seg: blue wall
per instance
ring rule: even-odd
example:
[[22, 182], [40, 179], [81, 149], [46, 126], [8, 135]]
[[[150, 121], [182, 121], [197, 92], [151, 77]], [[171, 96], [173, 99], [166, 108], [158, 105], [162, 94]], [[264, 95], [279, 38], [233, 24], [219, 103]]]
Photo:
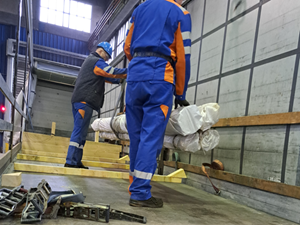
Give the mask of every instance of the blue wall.
[[[36, 30], [34, 30], [33, 35], [33, 43], [36, 44], [76, 53], [87, 55], [89, 54], [87, 42], [72, 39]], [[7, 64], [6, 49], [6, 41], [10, 38], [15, 39], [16, 35], [16, 26], [10, 25], [6, 25], [0, 24], [0, 72], [6, 81]], [[68, 57], [64, 57], [56, 55], [49, 53], [45, 53], [34, 51], [34, 57], [40, 58], [72, 65], [81, 66], [83, 61], [78, 59], [72, 59]], [[26, 29], [22, 27], [20, 34], [20, 41], [26, 41]], [[4, 104], [4, 97], [0, 91], [0, 105]], [[25, 48], [20, 48], [20, 54], [25, 55]], [[2, 145], [3, 140], [2, 135], [0, 132], [0, 148]], [[0, 118], [5, 118], [0, 111]]]

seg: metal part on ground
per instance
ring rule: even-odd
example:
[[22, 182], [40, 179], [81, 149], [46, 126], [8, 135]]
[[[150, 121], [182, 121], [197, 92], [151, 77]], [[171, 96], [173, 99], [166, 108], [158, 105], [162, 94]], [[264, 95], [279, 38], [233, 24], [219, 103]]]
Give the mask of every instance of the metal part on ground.
[[47, 208], [47, 203], [51, 192], [51, 188], [47, 181], [43, 180], [39, 183], [37, 188], [31, 188], [28, 193], [26, 201], [26, 205], [22, 212], [21, 221], [21, 223], [30, 223], [34, 222], [41, 221], [42, 216], [45, 212]]
[[5, 218], [13, 214], [17, 206], [21, 204], [25, 201], [27, 193], [27, 190], [23, 189], [23, 186], [19, 186], [11, 190], [7, 189], [0, 189], [0, 218]]
[[133, 222], [137, 222], [146, 224], [147, 222], [147, 221], [146, 217], [141, 216], [134, 214], [124, 212], [112, 209], [110, 211], [110, 219], [123, 220]]
[[67, 217], [71, 217], [81, 219], [91, 220], [99, 222], [103, 222], [107, 223], [109, 222], [109, 218], [110, 206], [108, 205], [103, 205], [99, 204], [95, 205], [84, 203], [86, 204], [78, 203], [67, 202], [62, 204], [60, 209], [59, 211], [59, 215]]
[[57, 201], [56, 203], [52, 208], [52, 209], [51, 213], [47, 215], [43, 215], [43, 218], [48, 219], [56, 219], [58, 214], [58, 210], [59, 211], [62, 198], [61, 196], [60, 196]]
[[69, 202], [68, 202], [61, 204], [61, 207], [59, 211], [59, 215], [62, 216], [71, 217], [81, 219], [91, 220], [100, 222], [104, 222], [108, 223], [110, 219], [122, 220], [132, 222], [137, 222], [146, 224], [147, 220], [146, 217], [141, 216], [134, 214], [124, 212], [112, 209], [110, 209], [110, 205], [100, 204], [95, 205], [86, 203], [85, 204]]

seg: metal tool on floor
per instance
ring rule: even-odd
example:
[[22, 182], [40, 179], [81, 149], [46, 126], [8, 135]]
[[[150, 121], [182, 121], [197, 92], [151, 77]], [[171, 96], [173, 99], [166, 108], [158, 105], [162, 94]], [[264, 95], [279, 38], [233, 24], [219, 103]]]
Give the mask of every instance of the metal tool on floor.
[[45, 215], [44, 213], [43, 218], [44, 220], [44, 218], [47, 219], [57, 219], [58, 211], [59, 211], [62, 198], [63, 197], [59, 196], [57, 201], [55, 205], [52, 208], [52, 210], [50, 214]]
[[205, 168], [205, 166], [207, 166], [215, 170], [222, 170], [223, 172], [224, 168], [223, 164], [222, 162], [218, 160], [214, 160], [211, 164], [207, 163], [203, 163], [201, 168], [204, 173], [205, 173], [213, 187], [216, 193], [216, 195], [220, 195], [221, 191], [213, 184]]
[[108, 223], [110, 219], [122, 220], [132, 222], [146, 223], [147, 221], [146, 217], [141, 216], [134, 214], [124, 212], [112, 209], [110, 209], [110, 205], [102, 204], [75, 203], [69, 202], [65, 202], [67, 203], [62, 204], [59, 211], [59, 215], [62, 216], [75, 218], [95, 221]]
[[62, 204], [59, 210], [59, 215], [62, 216], [75, 218], [89, 220], [108, 223], [109, 221], [109, 214], [110, 206], [108, 205], [99, 205], [101, 204], [95, 205], [90, 204], [84, 203], [86, 204], [78, 203], [67, 202]]
[[22, 212], [21, 221], [21, 223], [29, 223], [41, 221], [42, 217], [46, 210], [48, 205], [48, 200], [50, 196], [51, 190], [51, 188], [47, 181], [43, 180], [39, 183], [37, 188], [31, 188], [28, 193], [26, 201], [26, 205]]
[[4, 189], [0, 189], [0, 218], [5, 218], [13, 214], [17, 206], [21, 204], [25, 201], [27, 193], [27, 190], [24, 189], [23, 186], [20, 186], [13, 189], [14, 190]]

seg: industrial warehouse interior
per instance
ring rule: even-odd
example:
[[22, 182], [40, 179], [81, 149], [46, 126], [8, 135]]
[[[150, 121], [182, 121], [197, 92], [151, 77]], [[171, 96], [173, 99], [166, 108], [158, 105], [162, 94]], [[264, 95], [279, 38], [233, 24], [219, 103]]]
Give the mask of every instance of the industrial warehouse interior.
[[91, 224], [106, 223], [118, 225], [127, 224], [180, 225], [191, 224], [212, 225], [285, 225], [300, 224], [300, 0], [295, 0], [0, 0], [0, 224]]

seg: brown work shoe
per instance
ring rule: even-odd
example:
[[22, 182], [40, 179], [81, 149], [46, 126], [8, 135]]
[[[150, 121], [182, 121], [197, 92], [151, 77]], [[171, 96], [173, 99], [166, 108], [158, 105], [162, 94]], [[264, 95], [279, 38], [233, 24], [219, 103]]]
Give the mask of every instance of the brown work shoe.
[[151, 197], [150, 199], [146, 200], [136, 200], [130, 199], [129, 204], [130, 206], [137, 207], [142, 207], [157, 208], [161, 208], [163, 207], [163, 203], [162, 199], [158, 198]]

